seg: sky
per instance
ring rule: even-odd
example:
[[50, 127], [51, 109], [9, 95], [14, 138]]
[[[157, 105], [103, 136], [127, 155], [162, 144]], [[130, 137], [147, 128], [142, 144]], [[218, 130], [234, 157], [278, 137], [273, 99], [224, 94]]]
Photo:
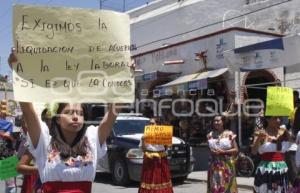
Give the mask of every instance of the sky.
[[[85, 8], [100, 9], [100, 0], [0, 0], [0, 74], [7, 75], [11, 76], [11, 73], [7, 64], [7, 59], [10, 53], [11, 47], [13, 46], [12, 29], [12, 8], [14, 4], [25, 4], [46, 6], [67, 7], [74, 7]], [[125, 3], [125, 9], [126, 11], [143, 5], [152, 0], [102, 0], [102, 9], [112, 10], [122, 12], [124, 11], [124, 1]]]

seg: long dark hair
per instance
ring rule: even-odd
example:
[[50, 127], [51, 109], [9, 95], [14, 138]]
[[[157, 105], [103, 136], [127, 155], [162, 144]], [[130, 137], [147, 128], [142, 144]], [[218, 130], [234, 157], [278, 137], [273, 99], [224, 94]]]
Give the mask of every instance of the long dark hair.
[[212, 124], [211, 122], [213, 130], [215, 130], [214, 125], [213, 123], [215, 118], [217, 117], [221, 117], [221, 119], [223, 123], [223, 130], [226, 130], [228, 127], [228, 123], [226, 117], [222, 115], [218, 114], [219, 115], [215, 115], [212, 120]]
[[60, 114], [67, 105], [70, 105], [67, 103], [60, 103], [58, 104], [57, 115], [53, 117], [52, 116], [52, 121], [50, 130], [50, 134], [52, 137], [50, 143], [50, 147], [60, 152], [60, 158], [64, 160], [69, 158], [70, 157], [77, 157], [78, 155], [82, 156], [86, 156], [89, 148], [90, 148], [86, 137], [85, 136], [86, 131], [87, 127], [85, 123], [85, 119], [86, 121], [88, 116], [86, 105], [82, 104], [81, 105], [83, 111], [84, 121], [83, 125], [80, 131], [78, 131], [77, 135], [71, 145], [68, 145], [64, 136], [61, 130], [61, 126], [58, 123], [58, 119], [60, 115]]

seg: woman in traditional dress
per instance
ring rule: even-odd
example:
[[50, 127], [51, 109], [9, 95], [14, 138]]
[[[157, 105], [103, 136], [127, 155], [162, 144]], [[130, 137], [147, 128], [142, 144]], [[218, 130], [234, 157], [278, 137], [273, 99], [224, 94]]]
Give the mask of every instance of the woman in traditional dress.
[[27, 126], [23, 117], [22, 116], [21, 122], [21, 126], [23, 133], [22, 141], [21, 142], [19, 146], [17, 156], [19, 159], [18, 165], [17, 165], [16, 169], [18, 173], [23, 174], [23, 180], [21, 189], [21, 193], [40, 193], [41, 191], [41, 184], [42, 186], [39, 176], [38, 169], [34, 164], [34, 159], [31, 153], [29, 152], [28, 147], [29, 145], [27, 139]]
[[289, 142], [290, 138], [290, 134], [286, 130], [285, 128], [280, 127], [281, 123], [280, 117], [273, 116], [271, 117], [265, 117], [266, 124], [264, 129], [255, 133], [254, 142], [252, 148], [252, 154], [260, 154], [261, 161], [257, 167], [255, 172], [254, 187], [254, 193], [288, 193], [288, 168], [286, 163], [284, 160], [284, 154], [288, 149], [291, 143]]
[[29, 151], [26, 151], [22, 156], [17, 166], [17, 172], [24, 175], [21, 189], [21, 193], [40, 193], [42, 192], [41, 187], [42, 185], [39, 176], [38, 172], [38, 168], [35, 166], [34, 165], [34, 159], [32, 155]]
[[293, 125], [293, 129], [295, 133], [297, 133], [296, 139], [297, 149], [295, 157], [295, 162], [297, 169], [297, 176], [295, 181], [293, 185], [294, 185], [294, 192], [292, 193], [300, 193], [300, 108], [298, 107], [295, 112], [294, 116]]
[[[53, 116], [51, 122], [50, 128], [43, 122], [39, 119], [32, 103], [28, 102], [20, 102], [20, 106], [24, 117], [28, 127], [29, 143], [29, 147], [30, 153], [34, 156], [42, 184], [42, 189], [44, 193], [91, 193], [92, 187], [92, 183], [96, 174], [96, 170], [97, 160], [105, 155], [107, 150], [106, 140], [110, 133], [120, 108], [113, 104], [108, 105], [108, 110], [100, 122], [98, 126], [87, 126], [86, 121], [88, 117], [87, 107], [83, 104], [73, 103], [59, 103], [53, 106], [51, 110]], [[17, 58], [13, 50], [8, 62], [12, 64], [17, 62]], [[49, 132], [51, 130], [51, 136]]]
[[237, 144], [235, 140], [236, 136], [233, 132], [225, 129], [225, 117], [217, 115], [213, 120], [213, 130], [207, 135], [209, 147], [211, 152], [211, 155], [209, 165], [208, 176], [207, 189], [207, 193], [238, 193], [237, 187], [235, 165], [235, 157], [238, 151]]
[[[143, 137], [140, 145], [144, 153], [143, 163], [142, 167], [141, 182], [140, 187], [138, 193], [173, 193], [173, 189], [172, 185], [170, 172], [168, 162], [166, 150], [165, 146], [161, 145], [149, 144], [145, 143], [145, 138]], [[150, 124], [154, 125], [158, 124], [154, 118], [150, 119]]]

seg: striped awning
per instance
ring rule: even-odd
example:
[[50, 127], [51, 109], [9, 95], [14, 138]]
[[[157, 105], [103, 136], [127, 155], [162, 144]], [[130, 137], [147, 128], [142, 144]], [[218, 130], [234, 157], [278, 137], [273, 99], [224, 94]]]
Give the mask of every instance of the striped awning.
[[228, 68], [223, 68], [219, 69], [208, 71], [191, 74], [182, 76], [170, 82], [156, 87], [158, 89], [171, 88], [175, 87], [193, 89], [206, 89], [207, 87], [207, 79], [210, 78], [214, 78], [219, 76], [223, 74], [228, 71]]

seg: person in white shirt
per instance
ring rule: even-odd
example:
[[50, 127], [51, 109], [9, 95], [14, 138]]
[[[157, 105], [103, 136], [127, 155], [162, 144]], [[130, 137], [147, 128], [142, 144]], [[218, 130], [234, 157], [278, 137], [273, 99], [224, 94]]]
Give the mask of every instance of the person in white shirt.
[[[88, 114], [86, 107], [82, 104], [61, 103], [54, 105], [51, 111], [53, 115], [50, 128], [38, 118], [32, 103], [28, 102], [20, 102], [20, 106], [27, 126], [29, 138], [30, 152], [34, 156], [42, 184], [43, 193], [90, 193], [92, 184], [96, 173], [96, 168], [97, 160], [105, 155], [107, 150], [106, 145], [106, 140], [110, 133], [118, 113], [120, 109], [114, 105], [109, 105], [108, 110], [98, 126], [90, 126], [88, 127], [84, 124]], [[17, 58], [13, 50], [7, 62], [11, 65], [17, 62]], [[51, 129], [51, 135], [48, 133]]]
[[254, 141], [252, 147], [252, 152], [254, 155], [259, 154], [261, 160], [256, 169], [254, 179], [254, 193], [289, 193], [288, 168], [285, 159], [284, 155], [290, 147], [291, 143], [291, 137], [289, 132], [285, 128], [281, 126], [281, 117], [277, 116], [265, 116], [265, 128], [261, 130], [255, 132], [255, 136]]
[[56, 193], [62, 191], [65, 193], [77, 191], [87, 193], [91, 192], [91, 185], [95, 176], [97, 159], [103, 157], [106, 153], [106, 139], [110, 132], [116, 117], [115, 109], [111, 106], [98, 127], [94, 126], [86, 127], [84, 121], [87, 117], [87, 112], [84, 104], [71, 104], [63, 103], [57, 104], [57, 109], [52, 119], [51, 128], [51, 136], [49, 133], [49, 129], [46, 124], [38, 119], [31, 103], [20, 102], [20, 105], [22, 109], [28, 128], [30, 151], [35, 158], [41, 180], [43, 184], [43, 193]]

